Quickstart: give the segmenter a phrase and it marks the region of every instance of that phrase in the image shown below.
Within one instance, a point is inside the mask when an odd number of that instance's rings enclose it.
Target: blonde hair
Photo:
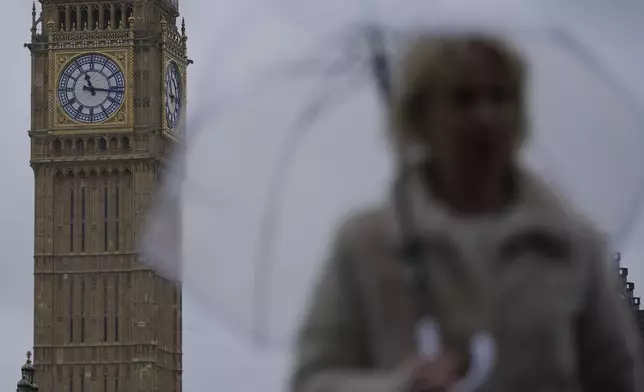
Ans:
[[[527,81],[527,66],[521,54],[508,43],[500,38],[480,35],[470,36],[424,36],[416,39],[406,52],[402,62],[398,82],[394,84],[394,94],[391,111],[391,129],[393,138],[400,142],[410,142],[428,147],[422,114],[429,103],[431,93],[441,81],[454,76],[454,65],[461,61],[465,52],[474,48],[482,50],[491,55],[506,70],[507,80],[513,96],[516,100],[519,119],[519,145],[527,137],[527,127],[525,93]]]

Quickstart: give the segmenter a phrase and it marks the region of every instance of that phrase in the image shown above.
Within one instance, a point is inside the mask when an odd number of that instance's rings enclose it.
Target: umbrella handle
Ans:
[[[478,332],[470,339],[470,353],[471,359],[470,366],[466,375],[453,388],[452,392],[472,392],[481,386],[490,375],[492,371],[496,357],[496,349],[493,337],[488,332]],[[436,359],[442,349],[439,325],[432,319],[427,317],[422,319],[417,323],[415,333],[418,353],[423,357],[431,360]]]
[[[415,332],[416,336],[416,341],[418,353],[422,358],[433,360],[437,358],[442,349],[441,339],[438,325],[432,318],[426,317],[423,318],[417,323]]]
[[[478,332],[472,338],[470,342],[470,347],[471,363],[467,373],[455,386],[452,392],[472,392],[476,390],[485,382],[492,372],[496,358],[496,349],[494,340],[490,334],[485,332]]]

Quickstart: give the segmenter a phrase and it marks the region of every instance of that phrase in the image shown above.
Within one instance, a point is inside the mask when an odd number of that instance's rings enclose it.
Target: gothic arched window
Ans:
[[[92,26],[89,27],[92,29],[100,29],[100,10],[99,5],[95,4],[90,7],[92,7],[91,11],[92,19],[92,23],[91,21]]]
[[[70,274],[69,279],[69,305],[68,303],[69,309],[69,331],[68,329],[69,337],[69,343],[74,343],[74,284],[74,276]],[[70,388],[70,390],[73,390],[73,375],[69,378],[72,378]]]
[[[78,7],[76,6],[71,6],[69,11],[69,15],[70,25],[72,30],[79,30],[80,28],[79,24],[80,20],[78,19],[79,11]]]
[[[81,6],[79,25],[78,27],[81,31],[82,30],[90,29],[89,22],[89,9],[87,5],[86,5]]]
[[[81,252],[85,252],[86,248],[86,192],[86,188],[84,185],[81,189]]]
[[[81,332],[80,342],[83,343],[85,342],[85,301],[86,293],[85,278],[83,277],[80,284],[81,284],[81,296],[80,294],[81,308],[80,310],[81,314],[81,329],[80,334]],[[81,392],[83,391],[82,383],[81,386]],[[81,377],[81,382],[82,380],[85,377]]]
[[[111,19],[111,14],[110,10],[109,5],[104,5],[103,14],[103,19],[101,28],[103,29],[107,29],[110,25]]]
[[[84,140],[80,139],[79,138],[76,142],[76,153],[79,154],[83,154],[84,152]]]
[[[68,154],[72,152],[73,147],[73,143],[70,139],[66,139],[64,143],[64,152]]]
[[[65,6],[61,6],[58,10],[58,19],[59,27],[61,31],[66,31],[68,28],[66,20],[67,20],[66,14],[66,10]]]
[[[120,28],[123,27],[123,12],[121,8],[121,5],[115,5],[115,16],[114,18],[116,25],[112,27],[116,28]]]

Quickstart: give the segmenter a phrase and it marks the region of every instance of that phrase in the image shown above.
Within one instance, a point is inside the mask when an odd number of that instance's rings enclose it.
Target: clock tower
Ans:
[[[169,155],[183,141],[182,128],[178,120],[185,108],[187,63],[185,24],[178,28],[178,0],[39,0],[39,10],[34,3],[31,41],[26,45],[31,53],[31,164],[35,177],[34,306],[34,365],[40,390],[62,392],[181,392],[181,293],[179,288],[155,273],[137,253],[137,243]]]

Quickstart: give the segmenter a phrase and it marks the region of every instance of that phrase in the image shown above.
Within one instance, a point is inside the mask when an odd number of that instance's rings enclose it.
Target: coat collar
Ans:
[[[421,169],[419,165],[412,167],[404,180],[399,177],[391,189],[388,217],[391,221],[392,235],[396,243],[401,244],[409,235],[423,237],[431,233],[442,233],[442,235],[459,236],[461,227],[475,225],[493,225],[499,240],[507,234],[531,230],[550,233],[561,238],[570,238],[570,234],[579,233],[580,225],[588,227],[588,223],[577,214],[571,204],[555,191],[553,187],[533,172],[523,167],[517,167],[514,177],[517,195],[513,203],[500,213],[488,216],[484,215],[461,217],[451,208],[436,198],[425,184],[422,176]],[[401,216],[396,205],[397,198],[403,195],[405,202],[412,218],[412,222],[401,221]]]

